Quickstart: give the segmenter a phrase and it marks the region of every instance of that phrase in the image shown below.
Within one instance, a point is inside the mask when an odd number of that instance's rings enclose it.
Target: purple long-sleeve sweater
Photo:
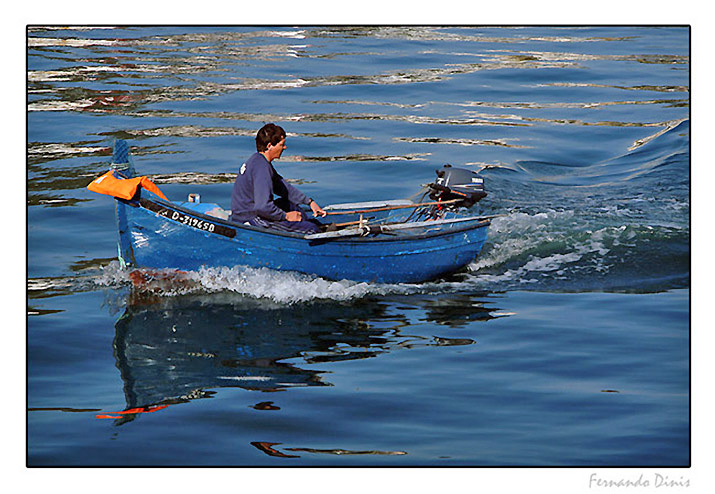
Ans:
[[[286,213],[275,205],[273,198],[274,194],[296,204],[310,204],[310,199],[296,188],[285,181],[261,153],[257,152],[241,165],[233,189],[231,201],[232,221],[239,222],[249,221],[257,216],[269,221],[281,221],[286,219]]]

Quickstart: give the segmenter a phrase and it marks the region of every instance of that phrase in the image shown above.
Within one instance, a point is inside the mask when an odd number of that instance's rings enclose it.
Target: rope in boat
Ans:
[[[445,201],[440,201],[421,203],[410,205],[401,205],[378,208],[360,210],[344,211],[327,212],[326,215],[335,215],[358,214],[377,212],[390,210],[410,208],[418,208],[423,206],[442,205],[449,204],[462,201],[462,199],[452,199]]]

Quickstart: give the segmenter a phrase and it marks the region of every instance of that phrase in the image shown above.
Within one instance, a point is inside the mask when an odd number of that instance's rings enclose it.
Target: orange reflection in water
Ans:
[[[170,405],[155,405],[153,406],[149,406],[137,408],[133,408],[118,412],[112,412],[112,414],[100,414],[96,415],[96,419],[119,419],[126,415],[131,415],[145,413],[151,413],[168,407]]]

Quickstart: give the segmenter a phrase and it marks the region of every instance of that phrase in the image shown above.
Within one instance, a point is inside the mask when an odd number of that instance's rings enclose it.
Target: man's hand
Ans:
[[[314,214],[314,216],[319,217],[324,217],[328,214],[314,201],[311,201],[310,205],[309,205]]]
[[[294,222],[298,222],[302,220],[302,213],[298,211],[290,211],[286,213],[286,220],[289,221]]]

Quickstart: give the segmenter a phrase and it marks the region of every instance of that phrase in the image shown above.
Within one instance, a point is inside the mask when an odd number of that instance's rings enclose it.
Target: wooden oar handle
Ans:
[[[433,202],[419,203],[411,205],[401,205],[370,209],[361,210],[343,211],[327,212],[327,215],[336,215],[359,214],[377,212],[397,209],[410,208],[416,208],[424,206],[438,205],[442,205],[449,204],[462,201],[462,199],[452,199],[445,201],[437,201]]]

